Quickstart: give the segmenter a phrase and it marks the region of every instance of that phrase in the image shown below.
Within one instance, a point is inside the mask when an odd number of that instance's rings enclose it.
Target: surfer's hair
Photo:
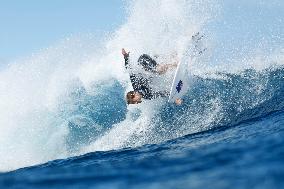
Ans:
[[[135,91],[130,91],[126,94],[126,98],[127,104],[135,104],[136,103],[133,99],[135,96]]]

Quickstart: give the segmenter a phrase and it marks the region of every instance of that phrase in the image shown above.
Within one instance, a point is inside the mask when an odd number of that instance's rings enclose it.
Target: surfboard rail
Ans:
[[[193,60],[195,58],[203,54],[207,49],[202,47],[201,40],[203,39],[204,35],[200,34],[200,32],[199,32],[192,36],[192,37],[187,48],[185,50],[182,57],[180,62],[178,64],[171,87],[170,95],[168,101],[169,102],[174,102],[178,99],[183,97],[190,87],[193,75],[192,74],[188,69],[189,65]]]

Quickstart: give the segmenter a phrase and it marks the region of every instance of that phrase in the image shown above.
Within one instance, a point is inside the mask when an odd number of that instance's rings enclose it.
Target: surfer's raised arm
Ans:
[[[130,52],[127,53],[125,49],[123,47],[122,50],[122,54],[124,58],[125,62],[125,64],[126,70],[128,68],[129,60],[129,54]]]

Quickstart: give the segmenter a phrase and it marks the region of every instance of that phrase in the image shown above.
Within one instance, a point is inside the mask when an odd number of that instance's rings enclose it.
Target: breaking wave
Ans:
[[[0,170],[5,171],[40,163],[59,158],[64,158],[93,151],[110,150],[128,147],[135,147],[145,144],[162,142],[189,134],[204,131],[223,126],[231,126],[282,109],[284,105],[284,84],[283,49],[280,42],[262,44],[263,34],[257,43],[262,45],[254,45],[252,50],[248,51],[249,43],[241,52],[237,49],[231,48],[218,38],[216,27],[222,19],[222,10],[226,8],[225,4],[217,1],[205,0],[194,1],[190,0],[175,0],[148,1],[139,0],[129,2],[127,9],[129,13],[127,21],[111,35],[106,36],[99,42],[91,38],[75,37],[64,40],[56,46],[51,47],[23,60],[19,60],[3,68],[0,73],[0,156]],[[128,73],[124,70],[123,59],[120,53],[122,46],[131,51],[131,58],[133,63],[142,53],[167,55],[175,51],[181,57],[184,50],[192,35],[199,31],[206,35],[204,46],[208,49],[204,56],[193,63],[189,68],[194,75],[194,84],[184,98],[184,102],[180,107],[168,103],[166,99],[157,99],[134,106],[127,106],[124,97],[127,90],[131,89]],[[168,86],[173,74],[169,73],[165,78],[166,82],[164,88]],[[277,39],[283,40],[280,33]]]

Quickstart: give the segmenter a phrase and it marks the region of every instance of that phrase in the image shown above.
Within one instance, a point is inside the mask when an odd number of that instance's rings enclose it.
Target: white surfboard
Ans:
[[[177,67],[174,78],[172,84],[170,94],[168,101],[169,102],[174,102],[178,99],[183,97],[182,96],[186,94],[192,84],[193,80],[193,76],[191,72],[188,69],[190,63],[194,61],[195,58],[202,54],[207,49],[202,47],[201,40],[204,36],[199,33],[198,33],[191,37],[192,38],[182,57],[182,58]]]

